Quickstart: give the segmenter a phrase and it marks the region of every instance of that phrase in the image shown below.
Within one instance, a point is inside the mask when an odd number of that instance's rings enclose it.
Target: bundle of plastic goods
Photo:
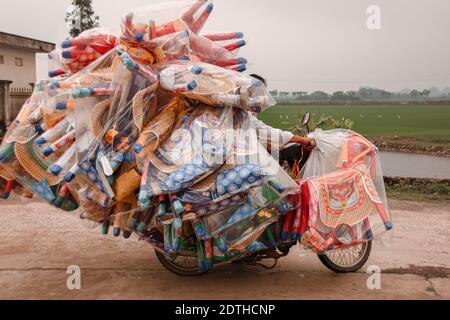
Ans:
[[[273,105],[274,101],[261,81],[243,74],[247,61],[235,52],[246,43],[241,32],[200,35],[201,31],[213,9],[212,3],[204,0],[192,0],[180,2],[167,2],[130,12],[123,17],[120,35],[116,36],[100,29],[90,30],[73,39],[65,40],[59,49],[49,55],[51,68],[50,79],[38,82],[31,97],[25,104],[6,134],[0,149],[0,174],[3,180],[5,199],[14,190],[20,195],[41,197],[51,205],[67,211],[82,210],[81,217],[100,223],[105,234],[112,228],[114,235],[128,238],[135,233],[166,253],[195,252],[198,257],[200,270],[211,269],[214,263],[276,247],[277,227],[282,220],[284,237],[299,240],[303,233],[299,228],[301,216],[294,212],[300,208],[300,201],[290,201],[299,195],[300,186],[288,175],[260,144],[250,119],[250,113],[258,113]],[[372,178],[379,173],[370,163],[361,171],[352,165],[346,166],[348,172],[335,179],[349,179],[358,185],[364,209],[354,221],[344,221],[353,228],[355,224],[370,237],[367,219],[373,219],[373,206],[382,211],[379,199],[384,194],[372,192]],[[313,228],[306,220],[305,234],[309,240],[318,232],[324,238],[344,224],[334,218]],[[318,197],[320,182],[312,179],[307,182],[310,197]],[[309,217],[317,216],[317,209],[311,208]]]
[[[105,234],[112,224],[114,234],[129,237],[134,231],[145,237],[156,222],[164,232],[165,239],[158,245],[174,253],[189,244],[187,235],[197,234],[196,240],[210,245],[219,241],[224,256],[230,249],[224,246],[238,247],[238,241],[251,226],[261,229],[276,217],[274,204],[296,184],[283,172],[268,174],[275,161],[266,153],[267,162],[251,163],[241,159],[250,153],[262,152],[249,143],[244,143],[236,137],[224,142],[227,130],[249,129],[248,112],[260,112],[274,103],[262,82],[240,73],[245,70],[247,61],[234,52],[245,44],[240,32],[205,35],[199,35],[214,6],[203,0],[165,3],[131,12],[122,19],[121,33],[118,37],[98,29],[87,31],[76,38],[64,41],[59,49],[50,54],[50,79],[38,82],[32,96],[25,104],[4,138],[0,152],[1,167],[6,198],[14,188],[18,193],[40,197],[53,206],[69,211],[82,207],[82,217],[101,223]],[[185,221],[189,214],[196,217],[190,231]],[[241,244],[239,248],[245,250],[249,247]],[[193,139],[199,131],[200,139]]]
[[[341,129],[327,131],[316,130],[312,135],[317,143],[317,148],[313,150],[308,161],[303,169],[301,189],[299,196],[301,204],[301,222],[299,226],[299,232],[302,236],[301,243],[317,252],[321,252],[350,246],[369,241],[392,229],[392,223],[388,208],[382,170],[377,148],[369,141],[353,131]]]

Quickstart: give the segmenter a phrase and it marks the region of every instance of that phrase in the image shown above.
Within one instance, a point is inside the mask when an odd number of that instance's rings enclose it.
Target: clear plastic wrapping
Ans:
[[[360,135],[349,130],[338,129],[327,131],[318,130],[310,135],[316,140],[317,145],[316,149],[312,151],[309,159],[302,171],[302,185],[301,190],[302,216],[300,232],[303,236],[302,243],[320,252],[353,245],[379,237],[392,228],[392,221],[388,208],[380,161],[377,148],[370,142]]]
[[[49,77],[52,78],[64,76],[69,76],[78,72],[87,67],[94,62],[113,49],[117,43],[117,37],[105,30],[99,28],[97,29],[87,30],[75,38],[70,38],[63,41],[58,49],[49,54]]]
[[[170,91],[182,93],[186,98],[197,100],[209,105],[221,107],[233,107],[242,108],[254,113],[260,113],[276,103],[269,93],[264,83],[259,80],[243,74],[206,63],[187,61],[176,61],[155,66],[160,72],[160,80],[162,88]]]
[[[73,39],[69,39],[49,55],[51,70],[49,79],[38,82],[32,94],[9,129],[0,148],[0,188],[5,199],[13,192],[26,197],[36,196],[59,208],[69,211],[81,207],[81,218],[100,224],[104,235],[112,228],[114,235],[129,238],[134,232],[170,256],[182,253],[197,256],[200,270],[209,270],[214,264],[262,252],[275,251],[282,245],[292,246],[300,240],[307,247],[320,252],[370,240],[392,227],[387,207],[381,169],[376,148],[357,133],[339,130],[313,133],[317,146],[302,172],[302,179],[296,183],[262,145],[268,142],[255,127],[254,115],[272,106],[274,101],[263,82],[245,74],[247,60],[236,53],[245,43],[242,32],[233,32],[202,35],[202,30],[214,7],[208,0],[167,1],[132,11],[122,17],[120,34],[116,36],[101,29],[90,30]]]

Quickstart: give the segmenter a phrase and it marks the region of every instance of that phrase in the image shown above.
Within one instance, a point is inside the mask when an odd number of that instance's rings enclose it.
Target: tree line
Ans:
[[[408,100],[415,101],[440,100],[450,100],[450,92],[442,92],[437,95],[429,95],[433,92],[427,89],[423,90],[406,90],[399,92],[392,92],[380,89],[364,87],[356,91],[336,91],[330,94],[323,91],[315,91],[311,92],[303,91],[285,91],[273,90],[269,92],[279,101],[285,102],[306,101],[338,102],[349,102],[347,103],[362,101],[399,101]]]

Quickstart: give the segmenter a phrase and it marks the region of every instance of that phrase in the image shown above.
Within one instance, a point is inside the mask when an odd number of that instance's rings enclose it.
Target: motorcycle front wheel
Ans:
[[[169,257],[163,253],[162,253],[157,250],[155,250],[156,255],[161,264],[169,271],[177,275],[189,277],[190,276],[200,276],[209,272],[207,271],[201,272],[198,267],[198,257],[194,256],[179,255],[173,258]]]
[[[355,272],[359,270],[364,266],[368,259],[370,255],[372,247],[372,240],[352,247],[346,248],[330,251],[324,254],[318,255],[321,262],[329,269],[337,273],[350,273]]]

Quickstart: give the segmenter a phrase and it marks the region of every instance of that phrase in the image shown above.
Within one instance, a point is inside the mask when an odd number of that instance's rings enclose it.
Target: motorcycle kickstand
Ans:
[[[249,262],[244,262],[245,264],[254,266],[258,266],[263,268],[267,270],[271,270],[275,268],[277,265],[279,258],[281,258],[281,256],[276,256],[278,257],[269,257],[274,260],[274,261],[273,265],[269,266],[266,265],[262,263],[259,263],[259,261],[265,260],[262,258],[255,257],[255,259],[253,261]]]

